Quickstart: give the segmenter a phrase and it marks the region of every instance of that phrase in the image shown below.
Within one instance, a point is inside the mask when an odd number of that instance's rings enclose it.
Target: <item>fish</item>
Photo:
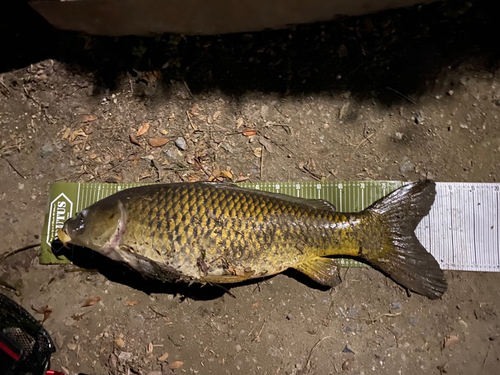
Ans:
[[[435,199],[435,181],[421,180],[406,184],[359,212],[338,212],[333,204],[325,200],[299,198],[286,195],[249,189],[230,184],[207,182],[192,182],[149,185],[122,190],[93,204],[66,221],[57,236],[65,246],[74,245],[89,248],[113,260],[127,265],[147,277],[168,282],[176,282],[226,284],[274,275],[291,268],[304,274],[321,285],[333,287],[339,283],[338,257],[348,257],[368,264],[407,289],[432,299],[440,298],[448,288],[444,274],[435,258],[422,246],[414,232],[421,219],[427,215]]]

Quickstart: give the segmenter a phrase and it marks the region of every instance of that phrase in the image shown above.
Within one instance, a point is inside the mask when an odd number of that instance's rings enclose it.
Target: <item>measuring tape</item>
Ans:
[[[436,199],[429,214],[421,222],[415,232],[423,246],[432,253],[443,269],[456,270],[500,272],[500,183],[436,183]],[[311,199],[324,199],[333,203],[339,212],[355,212],[363,210],[377,200],[404,185],[402,181],[344,181],[340,182],[296,182],[274,183],[241,183],[239,186],[260,190],[284,194]],[[49,201],[49,210],[45,221],[40,262],[45,264],[50,263],[68,263],[67,259],[58,259],[51,253],[50,244],[55,239],[57,230],[66,220],[93,203],[118,191],[143,184],[57,183],[51,185]],[[364,265],[350,259],[340,259],[340,265],[352,267]]]

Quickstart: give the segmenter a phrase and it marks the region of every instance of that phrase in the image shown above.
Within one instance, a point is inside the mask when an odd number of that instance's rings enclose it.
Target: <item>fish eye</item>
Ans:
[[[85,210],[76,215],[75,219],[76,219],[78,224],[74,230],[77,233],[81,231],[85,228],[85,214],[86,214]]]

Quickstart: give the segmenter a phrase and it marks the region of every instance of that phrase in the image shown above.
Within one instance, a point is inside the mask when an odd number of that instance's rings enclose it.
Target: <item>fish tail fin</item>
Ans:
[[[376,202],[366,210],[374,220],[381,224],[383,237],[382,244],[375,249],[367,249],[361,253],[362,258],[403,286],[417,293],[433,299],[441,297],[448,287],[444,274],[435,258],[422,246],[414,232],[421,219],[427,215],[434,201],[436,192],[434,182],[430,180],[421,180],[404,186]]]

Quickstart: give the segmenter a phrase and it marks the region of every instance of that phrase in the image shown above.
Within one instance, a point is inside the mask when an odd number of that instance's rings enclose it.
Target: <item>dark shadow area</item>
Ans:
[[[123,37],[117,38],[85,35],[55,30],[23,1],[11,1],[2,5],[3,10],[0,15],[0,42],[2,46],[0,73],[19,68],[50,58],[66,63],[74,72],[92,74],[96,84],[95,95],[107,89],[113,90],[131,80],[149,85],[161,84],[168,93],[173,81],[184,82],[194,95],[216,89],[228,95],[237,96],[249,91],[271,92],[289,95],[325,92],[340,93],[347,91],[357,98],[374,97],[385,105],[417,97],[431,87],[440,70],[469,61],[477,71],[492,71],[497,68],[500,49],[497,39],[498,2],[484,0],[439,2],[424,6],[392,10],[373,15],[339,19],[329,22],[298,26],[292,29],[216,36],[183,36],[167,34],[156,37]]]
[[[83,268],[96,270],[112,282],[116,282],[141,291],[147,294],[157,293],[178,295],[196,300],[210,300],[218,298],[227,293],[232,296],[230,290],[239,286],[257,284],[272,277],[254,279],[239,283],[220,285],[203,285],[196,283],[189,285],[183,282],[175,283],[168,283],[158,280],[145,277],[135,270],[126,265],[114,261],[90,249],[76,246],[71,246],[71,248],[65,248],[59,240],[52,241],[52,251],[57,257],[64,256],[77,266]],[[331,289],[315,282],[304,275],[292,269],[290,269],[284,272],[288,276],[312,288],[324,291]]]

